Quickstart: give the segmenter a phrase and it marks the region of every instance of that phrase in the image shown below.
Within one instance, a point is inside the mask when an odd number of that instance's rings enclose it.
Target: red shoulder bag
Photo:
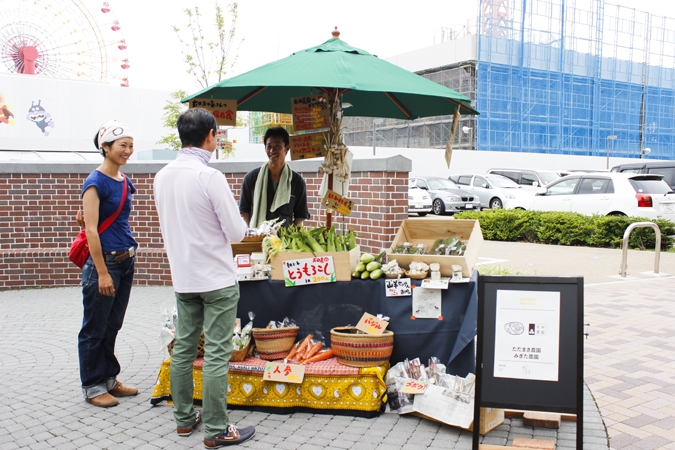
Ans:
[[[69,260],[80,268],[83,268],[90,254],[86,233],[86,229],[82,229],[72,243],[68,255]],[[98,228],[98,235],[102,233],[115,221],[122,209],[127,195],[127,177],[123,174],[124,179],[122,196],[120,204],[116,212],[105,220]]]

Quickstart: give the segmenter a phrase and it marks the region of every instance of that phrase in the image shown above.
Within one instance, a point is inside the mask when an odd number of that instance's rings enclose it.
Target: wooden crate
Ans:
[[[281,252],[272,257],[271,263],[272,269],[271,278],[274,280],[284,280],[282,261],[293,260],[315,257],[332,256],[334,264],[337,281],[350,281],[352,273],[355,269],[360,257],[360,246],[357,246],[349,252],[316,252],[314,255],[309,252]]]
[[[240,254],[249,254],[257,252],[262,252],[262,241],[246,241],[244,242],[240,242],[232,243],[233,256]]]
[[[447,277],[452,277],[452,265],[462,265],[462,277],[470,277],[473,272],[483,240],[481,229],[478,220],[463,220],[439,217],[419,218],[407,219],[403,221],[391,246],[387,253],[388,260],[396,259],[401,267],[407,268],[412,261],[423,262],[427,264],[439,263],[441,275]],[[395,254],[394,250],[404,242],[410,242],[414,245],[421,244],[430,249],[438,238],[458,237],[467,244],[464,256],[415,255],[401,254]]]

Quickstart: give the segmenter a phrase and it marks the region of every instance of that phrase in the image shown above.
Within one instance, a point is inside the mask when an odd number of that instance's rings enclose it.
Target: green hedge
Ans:
[[[587,216],[576,213],[494,209],[479,211],[468,211],[455,214],[456,219],[474,219],[479,220],[484,238],[488,240],[538,243],[562,245],[614,248],[621,248],[624,232],[631,223],[648,221],[656,223],[660,228],[662,240],[661,245],[662,250],[666,250],[672,246],[675,233],[675,224],[668,220],[660,219],[654,220],[636,217],[618,216]],[[628,247],[638,249],[655,249],[655,232],[650,228],[637,228],[631,234]]]

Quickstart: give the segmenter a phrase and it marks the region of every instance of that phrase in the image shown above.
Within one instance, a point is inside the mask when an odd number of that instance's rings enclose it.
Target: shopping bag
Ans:
[[[68,256],[69,260],[79,267],[79,268],[83,268],[90,254],[87,240],[86,231],[85,229],[82,229],[72,243],[69,251]]]

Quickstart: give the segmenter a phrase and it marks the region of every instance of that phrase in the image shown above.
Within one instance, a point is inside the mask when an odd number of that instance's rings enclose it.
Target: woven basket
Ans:
[[[204,357],[204,335],[203,331],[202,331],[200,339],[197,346],[198,355],[196,356],[200,357]],[[168,344],[167,349],[169,353],[170,356],[172,356],[175,339]]]
[[[412,279],[424,279],[427,277],[428,273],[428,271],[426,271],[420,274],[411,274],[410,272],[406,271],[405,273],[407,277],[411,278]]]
[[[295,327],[279,328],[273,329],[253,328],[252,333],[260,358],[267,360],[275,360],[282,359],[287,356],[296,340],[299,329],[299,327]]]
[[[388,362],[393,350],[393,343],[394,333],[386,329],[381,335],[365,334],[357,334],[356,327],[340,327],[331,329],[331,346],[338,361],[343,364],[354,367],[364,367],[381,366]]]
[[[242,242],[262,242],[266,235],[246,235],[242,240]]]

